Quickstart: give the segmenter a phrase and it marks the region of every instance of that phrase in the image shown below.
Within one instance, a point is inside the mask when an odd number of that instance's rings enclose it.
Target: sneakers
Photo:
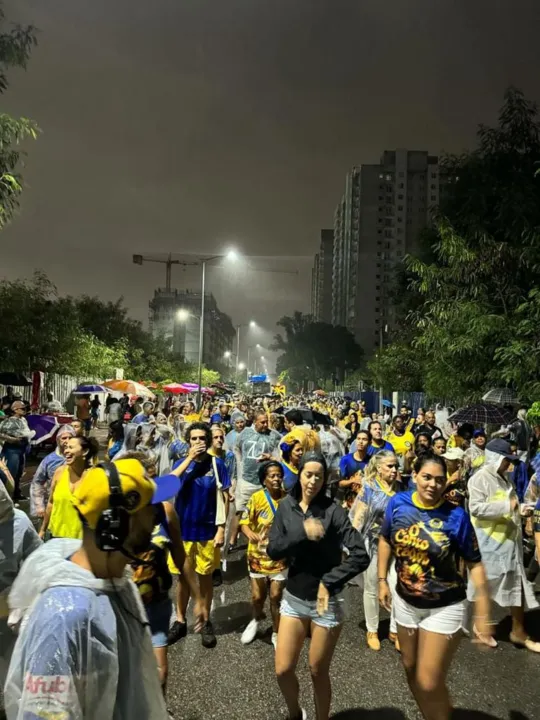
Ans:
[[[208,648],[214,648],[217,643],[216,637],[214,633],[213,626],[209,619],[203,626],[201,632],[201,639],[203,647]]]
[[[168,645],[173,645],[182,638],[186,637],[187,633],[187,626],[186,622],[175,621],[170,628],[167,637]]]
[[[253,618],[248,624],[241,636],[241,643],[245,645],[250,644],[255,638],[259,629],[259,622]]]
[[[277,638],[278,636],[276,632],[273,632],[272,634],[271,641],[274,647],[274,649],[277,649]]]
[[[217,569],[213,571],[212,576],[212,581],[213,587],[217,587],[221,586],[223,582],[223,578],[222,573],[220,569]]]
[[[366,634],[366,639],[368,647],[372,650],[376,651],[380,651],[381,647],[380,640],[379,640],[377,632],[369,632],[369,630]]]

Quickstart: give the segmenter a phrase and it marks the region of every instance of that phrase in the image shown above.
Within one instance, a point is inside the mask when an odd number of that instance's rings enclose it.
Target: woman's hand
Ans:
[[[328,610],[329,602],[330,595],[328,590],[325,585],[321,582],[319,585],[317,596],[317,612],[320,617]]]
[[[382,607],[383,607],[389,612],[391,611],[392,601],[390,589],[387,580],[378,580],[379,588],[379,601]]]
[[[317,542],[323,538],[325,534],[325,530],[323,525],[321,521],[315,518],[309,518],[304,521],[304,529],[309,540],[312,541]]]

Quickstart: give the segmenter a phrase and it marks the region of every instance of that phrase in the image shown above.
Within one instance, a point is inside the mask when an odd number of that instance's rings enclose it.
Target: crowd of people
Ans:
[[[410,690],[426,720],[448,720],[453,709],[445,680],[460,638],[467,635],[484,648],[497,647],[491,615],[493,602],[511,612],[511,643],[540,654],[540,644],[525,631],[525,612],[537,606],[533,586],[540,555],[540,488],[534,468],[540,428],[527,428],[524,413],[513,426],[493,429],[450,423],[430,409],[413,412],[404,404],[396,415],[367,413],[364,403],[324,397],[228,397],[206,400],[198,411],[193,402],[170,397],[159,403],[111,395],[104,407],[108,425],[108,447],[100,448],[93,434],[100,405],[88,403],[88,417],[60,428],[56,449],[42,460],[30,483],[30,519],[18,507],[21,473],[12,449],[24,435],[24,411],[14,399],[1,426],[0,539],[10,537],[10,555],[0,558],[0,677],[8,718],[166,718],[167,648],[187,635],[189,606],[204,649],[218,644],[212,620],[212,599],[227,559],[245,552],[250,584],[252,616],[241,635],[241,644],[252,644],[263,629],[264,607],[268,600],[277,681],[291,720],[308,717],[300,703],[296,667],[303,643],[309,638],[309,661],[317,720],[329,719],[331,699],[330,666],[344,621],[342,592],[347,584],[362,586],[367,651],[380,651],[379,619],[381,606],[391,614],[389,639],[400,653]]]

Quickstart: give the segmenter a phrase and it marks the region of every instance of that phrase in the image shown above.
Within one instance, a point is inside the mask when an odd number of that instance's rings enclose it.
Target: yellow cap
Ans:
[[[109,508],[110,487],[108,477],[104,469],[98,466],[87,471],[73,494],[72,502],[91,529],[95,529],[98,520],[102,512]],[[118,472],[127,511],[132,515],[151,503],[157,486],[152,480],[145,475],[145,471],[141,463],[134,459],[120,459],[114,463]]]

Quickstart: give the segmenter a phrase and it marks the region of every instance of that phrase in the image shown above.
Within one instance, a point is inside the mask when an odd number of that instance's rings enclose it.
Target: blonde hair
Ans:
[[[372,486],[379,472],[380,466],[383,460],[391,458],[397,459],[396,454],[389,450],[382,450],[371,457],[371,458],[364,472],[364,482]]]

